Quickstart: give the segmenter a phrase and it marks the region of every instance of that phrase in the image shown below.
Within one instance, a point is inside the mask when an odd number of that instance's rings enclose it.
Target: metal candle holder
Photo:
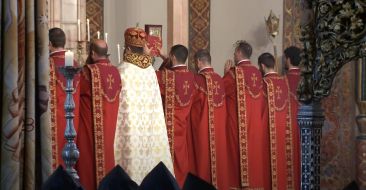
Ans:
[[[84,64],[85,63],[83,55],[84,57],[85,53],[84,55],[84,49],[85,49],[83,44],[85,43],[86,48],[86,52],[88,55],[89,51],[88,53],[89,49],[88,51],[89,47],[88,49],[90,42],[88,41],[77,41],[77,51],[76,53],[77,57],[77,61],[80,66]]]
[[[64,136],[67,141],[63,149],[62,154],[62,158],[64,161],[66,167],[65,170],[72,176],[74,180],[79,180],[79,176],[78,176],[76,171],[73,167],[77,161],[79,157],[79,152],[75,143],[74,140],[76,136],[76,132],[74,126],[74,121],[73,123],[74,115],[75,104],[74,102],[72,93],[74,92],[73,81],[74,76],[79,72],[80,72],[81,68],[70,66],[59,67],[59,70],[67,80],[67,83],[65,91],[66,93],[66,99],[64,105],[66,122],[66,126]]]

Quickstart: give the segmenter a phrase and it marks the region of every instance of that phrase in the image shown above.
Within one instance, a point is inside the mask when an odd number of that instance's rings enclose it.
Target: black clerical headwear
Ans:
[[[216,190],[216,188],[212,185],[208,183],[202,179],[190,173],[188,174],[183,187],[183,190]]]
[[[79,183],[74,181],[72,177],[65,171],[61,165],[60,165],[46,181],[42,186],[42,190],[66,190],[64,189],[71,190],[83,190],[83,189]]]
[[[138,186],[119,165],[117,165],[102,179],[99,185],[98,190],[137,190],[138,188]]]
[[[141,184],[139,190],[178,190],[180,189],[175,179],[168,169],[167,168],[161,161],[144,179]]]

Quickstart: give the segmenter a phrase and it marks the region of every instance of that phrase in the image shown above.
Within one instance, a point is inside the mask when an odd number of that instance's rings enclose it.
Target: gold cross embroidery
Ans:
[[[112,74],[108,74],[107,83],[108,81],[109,85],[108,89],[112,89],[112,85],[114,82],[114,77],[113,79]]]
[[[256,81],[258,80],[257,76],[253,73],[251,79],[253,82],[253,87],[256,87]]]
[[[275,92],[277,95],[277,99],[280,99],[280,97],[282,93],[282,91],[280,87],[278,85]]]
[[[218,93],[218,89],[220,89],[220,86],[218,85],[218,81],[215,81],[213,87],[214,92],[215,90],[215,95],[216,95],[220,94]]]
[[[189,86],[188,81],[185,81],[183,87],[184,91],[185,89],[184,95],[187,95],[188,93],[188,89],[190,88],[190,84]]]

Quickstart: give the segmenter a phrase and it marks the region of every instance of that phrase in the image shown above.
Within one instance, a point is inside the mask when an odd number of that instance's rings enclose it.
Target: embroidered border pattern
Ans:
[[[94,132],[95,153],[96,167],[96,175],[97,185],[98,187],[99,183],[105,175],[105,171],[104,162],[105,161],[104,154],[104,146],[103,115],[103,99],[101,83],[101,79],[100,72],[98,67],[94,65],[88,65],[88,67],[91,71],[92,79],[92,91],[93,99],[92,97],[93,109]]]
[[[175,94],[175,73],[166,69],[164,70],[165,74],[165,84],[165,97],[165,111],[167,130],[170,148],[171,156],[174,163],[174,124]]]
[[[274,89],[273,82],[269,79],[270,80],[265,79],[265,81],[267,85],[268,103],[269,113],[269,121],[270,141],[270,152],[271,166],[271,170],[272,190],[277,190],[278,186],[277,175],[277,145],[276,147],[277,141],[276,133],[275,116],[275,102]]]
[[[55,170],[59,164],[58,161],[58,157],[57,130],[57,99],[56,80],[57,82],[54,61],[52,58],[49,58],[50,66],[50,79],[49,83],[50,91],[50,100],[51,120],[51,135],[52,143],[51,141],[52,151],[52,169]]]
[[[248,187],[249,185],[249,181],[248,160],[248,152],[247,131],[247,124],[246,105],[245,78],[244,73],[242,69],[238,67],[235,67],[236,82],[237,92],[238,124],[239,136],[239,143],[240,165],[240,172],[241,186],[244,187]]]
[[[289,101],[288,106],[288,110],[286,118],[286,157],[287,175],[287,189],[294,189],[295,185],[294,184],[294,168],[293,163],[294,159],[293,148],[293,140],[292,131],[293,133],[292,127],[291,104]],[[287,90],[290,95],[290,89],[287,77],[284,78],[287,86]]]
[[[131,53],[125,52],[123,58],[124,61],[127,62],[131,63],[139,67],[144,69],[148,67],[152,64],[152,57],[148,55],[143,54]]]
[[[209,115],[208,113],[209,125],[208,127],[209,131],[209,136],[210,150],[210,154],[211,160],[210,158],[211,164],[211,180],[213,185],[217,188],[217,168],[216,145],[215,128],[214,117],[214,113],[213,86],[213,81],[211,76],[208,72],[207,74],[203,74],[206,79],[207,90],[208,94],[207,96],[208,102],[208,109]]]

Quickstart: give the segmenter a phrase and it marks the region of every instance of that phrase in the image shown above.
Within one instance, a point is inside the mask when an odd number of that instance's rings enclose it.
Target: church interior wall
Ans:
[[[273,41],[277,48],[278,56],[278,60],[281,61],[282,50],[283,6],[283,1],[274,0],[257,0],[253,1],[233,0],[211,0],[211,27],[210,31],[211,39],[210,48],[214,67],[222,76],[225,61],[228,59],[233,57],[234,43],[238,40],[246,40],[253,46],[253,53],[251,60],[256,66],[258,56],[262,53],[267,52],[274,53],[273,44],[270,39],[267,32],[265,22],[265,18],[267,18],[271,9],[276,16],[280,18],[279,34]]]

